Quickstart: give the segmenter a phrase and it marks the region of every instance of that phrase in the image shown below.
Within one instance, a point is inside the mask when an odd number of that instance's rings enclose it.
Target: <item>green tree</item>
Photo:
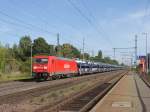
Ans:
[[[118,61],[114,60],[112,60],[112,64],[119,65]]]
[[[84,58],[85,60],[89,60],[90,59],[90,55],[88,53],[84,53]],[[83,54],[81,54],[81,59],[83,59]]]
[[[0,44],[0,71],[3,72],[4,72],[6,61],[6,57],[7,49],[3,46]]]
[[[14,44],[12,48],[12,50],[14,54],[14,58],[18,59],[19,57],[19,52],[17,44]]]
[[[52,56],[56,55],[56,51],[54,45],[49,45],[50,55]]]
[[[9,49],[9,53],[11,50],[12,54],[11,54],[14,58],[9,59],[8,61],[9,65],[8,63],[7,68],[9,68],[13,70],[13,71],[16,70],[21,70],[19,71],[23,72],[24,68],[29,68],[25,70],[27,70],[26,72],[30,72],[28,71],[29,69],[30,71],[30,66],[29,66],[25,66],[28,65],[25,63],[28,63],[30,65],[31,65],[30,61],[27,61],[30,59],[31,55],[31,46],[32,42],[30,37],[28,36],[25,36],[21,37],[21,38],[18,45],[16,44],[15,43],[11,49]],[[10,63],[14,63],[14,67],[10,65],[13,65]]]
[[[70,58],[79,58],[80,56],[80,52],[77,48],[70,44],[66,43],[62,45],[61,48],[61,53],[63,57]]]
[[[109,57],[104,57],[104,62],[107,63],[116,65],[120,64],[117,62],[119,61],[113,60]]]
[[[26,61],[28,57],[29,58],[31,55],[31,44],[32,42],[29,36],[25,36],[21,38],[19,42],[18,51],[17,50],[19,57],[20,57],[22,61]]]
[[[100,49],[98,52],[98,56],[97,57],[101,59],[103,58],[102,51]]]
[[[77,48],[73,46],[72,50],[73,48],[72,53],[74,54],[74,58],[80,58],[81,53],[80,52]]]
[[[70,58],[73,56],[72,51],[72,46],[71,45],[66,43],[67,44],[64,44],[62,45],[61,50],[63,57]]]
[[[90,58],[90,60],[97,62],[103,62],[104,60],[103,59],[102,52],[103,51],[99,50],[97,56],[93,57]]]
[[[0,45],[0,71],[4,73],[7,73],[5,72],[9,73],[13,71],[16,71],[17,67],[16,63],[17,65],[17,63],[14,58],[15,58],[14,54],[13,49],[9,47],[9,44],[7,44],[4,46]]]
[[[125,66],[124,63],[119,64],[122,66]]]
[[[42,54],[46,54],[47,56],[50,52],[50,47],[48,43],[46,42],[44,38],[40,37],[36,39],[35,38],[33,45],[33,55]]]
[[[110,63],[111,60],[110,57],[104,57],[104,59],[106,63]]]

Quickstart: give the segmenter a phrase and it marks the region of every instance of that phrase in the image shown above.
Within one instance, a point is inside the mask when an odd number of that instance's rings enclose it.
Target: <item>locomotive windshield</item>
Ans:
[[[40,64],[48,63],[48,58],[35,58],[34,61],[34,63],[42,63]]]

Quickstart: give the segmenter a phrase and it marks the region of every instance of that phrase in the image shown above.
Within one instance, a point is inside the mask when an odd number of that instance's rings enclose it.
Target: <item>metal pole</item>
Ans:
[[[61,51],[60,44],[59,40],[60,42],[59,37],[60,36],[59,33],[57,33],[57,44],[58,50],[57,48],[58,51],[57,52],[58,54],[56,55],[61,56]]]
[[[114,50],[114,61],[115,59],[115,48],[113,48]]]
[[[31,43],[31,77],[32,75],[32,41]]]
[[[84,47],[85,45],[84,41],[85,41],[83,37],[83,61],[84,59]]]
[[[131,70],[132,68],[132,62],[133,58],[131,58]]]
[[[145,33],[146,37],[146,69],[148,75],[148,61],[147,48],[147,33]]]
[[[124,59],[122,56],[122,64]]]
[[[137,64],[137,35],[135,35],[135,68]]]
[[[80,57],[78,58],[82,59],[82,49],[80,49]]]

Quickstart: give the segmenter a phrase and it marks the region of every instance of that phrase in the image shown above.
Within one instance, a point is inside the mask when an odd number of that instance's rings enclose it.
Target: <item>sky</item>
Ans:
[[[36,39],[38,37],[44,37],[46,41],[50,44],[56,44],[57,37],[56,36],[58,32],[60,35],[60,44],[66,43],[70,43],[77,47],[78,49],[82,49],[83,37],[85,40],[85,51],[91,54],[94,52],[94,55],[96,55],[98,50],[102,50],[105,56],[113,57],[113,48],[134,47],[135,34],[138,36],[138,55],[145,55],[145,35],[142,35],[142,32],[147,32],[149,37],[150,31],[150,0],[0,0],[0,41],[3,45],[7,43],[11,45],[18,43],[20,38],[25,35],[31,36],[32,40]],[[135,55],[133,53],[134,49],[130,49],[128,50],[116,50],[116,59],[125,63],[129,63],[131,55]],[[148,50],[150,53],[150,45],[148,45]],[[150,37],[147,42],[150,43]]]

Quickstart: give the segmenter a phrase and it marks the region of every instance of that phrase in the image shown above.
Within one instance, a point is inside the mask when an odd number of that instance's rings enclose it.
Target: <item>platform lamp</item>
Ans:
[[[32,50],[33,44],[31,39],[31,77],[32,75],[32,60],[33,48]]]

